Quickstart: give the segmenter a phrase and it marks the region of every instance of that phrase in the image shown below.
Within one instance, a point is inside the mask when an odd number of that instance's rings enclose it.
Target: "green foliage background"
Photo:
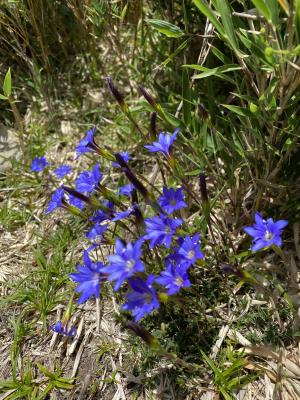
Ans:
[[[188,180],[194,181],[202,170],[208,177],[211,206],[217,217],[215,224],[222,239],[214,248],[216,259],[207,261],[214,272],[206,271],[198,279],[205,281],[205,289],[197,299],[187,299],[190,309],[185,318],[177,306],[168,308],[159,319],[148,323],[147,328],[157,334],[168,350],[195,361],[200,357],[213,372],[215,386],[225,399],[241,385],[238,377],[246,361],[227,349],[216,365],[205,356],[216,339],[220,326],[218,319],[202,317],[207,309],[228,301],[236,281],[223,281],[218,267],[221,262],[230,262],[237,266],[242,265],[248,254],[249,243],[240,237],[241,228],[252,221],[254,211],[262,211],[265,216],[288,219],[291,227],[299,221],[300,203],[300,127],[299,123],[300,47],[300,1],[188,0],[127,1],[75,0],[17,0],[2,2],[0,12],[0,70],[4,85],[0,111],[6,126],[16,124],[24,142],[24,164],[18,164],[1,185],[9,185],[37,153],[41,154],[58,140],[56,135],[61,119],[73,109],[72,117],[82,129],[95,124],[100,127],[101,139],[116,149],[141,143],[149,131],[151,112],[158,112],[158,130],[181,129],[177,153]],[[78,238],[67,230],[55,236],[50,244],[43,239],[35,254],[41,273],[14,292],[4,304],[27,304],[24,313],[33,313],[46,324],[46,318],[62,298],[56,294],[65,284],[71,265],[63,262],[67,249],[78,244]],[[244,332],[249,324],[261,330],[261,339],[250,337],[265,344],[290,344],[293,340],[293,314],[279,300],[278,311],[286,323],[284,330],[274,327],[269,310],[263,308],[239,321],[236,326]],[[11,389],[16,381],[29,398],[42,398],[30,376],[31,366],[27,364],[18,376],[16,360],[26,333],[20,316],[13,325],[14,345],[12,352],[13,382],[0,384],[2,392]],[[11,209],[5,201],[0,213],[5,229],[14,230],[32,217],[21,208]],[[125,96],[131,118],[120,110],[111,95],[104,79],[111,75],[114,83]],[[22,120],[28,109],[44,117],[43,123],[24,129]],[[40,366],[39,371],[49,378],[50,390],[63,384],[68,390],[71,381],[61,381],[60,374],[51,376]],[[190,375],[178,372],[173,380],[186,392]],[[137,373],[151,369],[156,362],[146,348],[144,362]],[[44,255],[57,243],[61,243],[56,258],[49,263]],[[141,95],[137,84],[142,84],[154,99],[150,102]],[[3,79],[9,67],[12,75],[12,89],[10,94],[8,79]],[[283,272],[278,278],[285,290],[290,290]],[[98,100],[90,103],[89,98],[95,91],[100,93]],[[206,222],[200,219],[194,223],[206,230]],[[32,178],[23,176],[22,184],[32,184]],[[12,193],[12,198],[19,198],[22,193],[18,190]],[[290,230],[287,246],[292,246],[293,238]],[[229,372],[225,367],[229,359],[233,368]],[[64,138],[59,137],[61,146],[67,145]],[[145,160],[145,171],[152,166]],[[52,277],[60,277],[53,286]],[[253,378],[246,375],[244,384]],[[198,309],[202,312],[201,317],[194,311]],[[35,326],[31,320],[29,331]],[[132,352],[138,351],[138,342]],[[235,236],[240,239],[233,244]]]

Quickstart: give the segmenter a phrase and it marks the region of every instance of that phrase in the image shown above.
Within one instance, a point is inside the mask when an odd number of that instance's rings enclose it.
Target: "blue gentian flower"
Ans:
[[[92,239],[102,240],[104,232],[107,230],[108,226],[109,225],[100,225],[100,223],[96,222],[94,226],[91,229],[86,235],[87,238],[91,240]]]
[[[163,195],[159,196],[158,201],[159,204],[163,210],[164,211],[169,214],[173,213],[175,211],[187,206],[187,205],[184,200],[184,196],[181,188],[180,188],[176,190],[173,188],[167,189],[169,188],[164,187],[163,190]]]
[[[114,215],[114,217],[111,221],[115,222],[126,218],[135,213],[137,206],[135,203],[133,206],[124,211],[118,212],[117,211]]]
[[[183,222],[180,218],[172,219],[162,214],[158,216],[154,216],[150,218],[145,219],[146,230],[146,234],[143,238],[150,240],[150,248],[154,248],[157,244],[158,245],[164,244],[168,248],[170,247],[172,239],[177,227],[181,225]]]
[[[119,191],[119,195],[129,196],[127,197],[129,197],[132,192],[134,188],[134,185],[131,183],[124,185],[120,187]]]
[[[127,294],[126,299],[126,303],[122,306],[122,310],[131,311],[135,321],[137,322],[147,314],[151,313],[154,310],[159,308],[159,302],[156,294],[156,290],[151,286],[155,279],[154,275],[150,274],[145,282],[140,278],[133,279],[129,279],[129,283],[132,289],[132,291]]]
[[[72,168],[73,167],[64,164],[54,170],[54,172],[57,177],[62,179],[63,178],[71,172]]]
[[[113,216],[114,204],[110,201],[106,200],[102,203],[106,208],[107,206],[108,210],[100,210],[102,209],[97,210],[94,214],[90,219],[91,222],[98,222],[100,223],[106,220],[111,220],[111,219]]]
[[[92,262],[89,256],[87,251],[84,251],[84,265],[78,265],[76,274],[75,272],[70,274],[71,279],[79,284],[75,289],[76,292],[81,292],[81,295],[78,300],[78,305],[83,303],[93,296],[99,297],[100,293],[100,286],[101,278],[100,274],[104,267],[104,265],[100,262]]]
[[[159,134],[158,141],[154,141],[151,145],[145,145],[144,147],[148,149],[151,152],[160,152],[166,154],[164,155],[168,155],[170,154],[170,150],[173,143],[176,138],[179,131],[177,128],[171,136],[169,133],[162,133],[162,132]]]
[[[124,244],[120,239],[116,239],[116,254],[108,256],[110,263],[102,272],[108,275],[108,281],[116,281],[114,288],[115,292],[119,289],[123,282],[137,272],[141,272],[144,271],[144,264],[140,259],[142,252],[142,246],[143,240],[139,239],[136,243],[132,244],[133,243]]]
[[[191,284],[188,278],[187,267],[183,265],[179,264],[175,266],[171,263],[168,263],[166,270],[161,272],[160,276],[155,281],[162,285],[168,289],[167,294],[172,295],[176,293],[183,287],[190,287]]]
[[[194,264],[197,260],[202,259],[204,259],[204,254],[201,252],[200,247],[200,238],[199,234],[195,234],[195,235],[191,237],[189,236],[184,237],[179,240],[180,245],[178,249],[177,250],[177,255],[181,256],[182,260],[181,259],[181,264],[187,267],[187,268]]]
[[[246,233],[253,237],[253,241],[251,249],[253,251],[257,251],[261,249],[275,245],[279,247],[282,245],[281,232],[283,228],[287,226],[288,222],[287,220],[281,220],[274,222],[272,218],[266,220],[262,217],[260,213],[256,212],[255,217],[255,223],[252,227],[248,226],[243,228]]]
[[[65,336],[71,337],[75,335],[76,332],[74,327],[73,325],[68,329],[67,325],[64,324],[60,321],[59,321],[54,324],[55,325],[50,326],[50,330],[55,331],[53,332],[59,333]]]
[[[101,173],[99,164],[96,164],[93,169],[92,171],[85,171],[80,174],[76,180],[76,188],[79,192],[83,193],[87,192],[88,193],[92,192],[101,180],[102,178],[102,173]]]
[[[45,169],[49,164],[46,159],[45,156],[41,156],[43,157],[36,157],[32,162],[31,167],[31,171],[34,172],[39,172]]]
[[[46,211],[46,214],[53,212],[56,208],[60,207],[64,207],[63,201],[64,193],[64,189],[60,188],[59,188],[52,194],[50,202],[48,203],[48,207]]]
[[[121,152],[119,153],[122,157],[127,164],[128,162],[131,158],[131,156],[130,156],[128,151],[124,151],[126,152]],[[117,167],[115,168],[119,168],[121,167],[120,164],[114,161],[112,162],[112,166]]]
[[[95,127],[87,131],[87,133],[84,139],[83,138],[75,149],[77,153],[77,158],[82,154],[93,151],[92,150],[95,145],[94,138],[94,136],[96,129]]]
[[[76,207],[80,209],[81,211],[84,208],[85,204],[82,200],[77,197],[74,196],[70,194],[68,195],[69,197],[69,202],[71,205]]]

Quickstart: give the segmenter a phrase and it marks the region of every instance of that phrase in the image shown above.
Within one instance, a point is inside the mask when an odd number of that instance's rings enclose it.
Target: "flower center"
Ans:
[[[190,250],[187,254],[187,258],[190,260],[194,258],[195,256],[195,251],[194,250]]]
[[[94,282],[98,282],[99,280],[99,276],[100,276],[98,272],[94,272],[93,274],[93,278],[92,278]]]
[[[175,278],[174,282],[176,286],[180,287],[183,283],[183,281],[182,277],[179,277]]]
[[[153,300],[152,297],[151,293],[145,293],[144,295],[144,299],[147,304],[150,304],[152,301]]]
[[[131,260],[126,261],[126,270],[127,272],[131,271],[135,264],[135,260],[133,259],[129,259]]]
[[[174,199],[170,201],[170,204],[174,206],[176,205],[176,200]]]
[[[271,232],[267,230],[265,234],[265,239],[268,241],[272,239],[274,235],[273,236],[273,232],[272,234]]]

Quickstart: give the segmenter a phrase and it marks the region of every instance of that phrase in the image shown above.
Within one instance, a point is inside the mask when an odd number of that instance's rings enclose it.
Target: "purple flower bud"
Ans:
[[[149,104],[155,109],[156,109],[157,105],[156,101],[155,100],[147,91],[144,87],[145,86],[139,85],[139,88],[141,93]]]
[[[124,97],[118,90],[114,85],[111,77],[107,77],[106,80],[108,84],[110,90],[113,95],[119,104],[123,112],[127,111],[126,110],[126,104],[124,100]]]
[[[206,177],[204,172],[201,172],[199,176],[199,183],[201,196],[202,200],[204,203],[208,202],[208,197],[206,181]]]
[[[151,116],[150,125],[150,131],[151,137],[154,141],[156,137],[157,136],[156,131],[157,112],[153,112]]]
[[[91,199],[83,194],[79,192],[72,188],[65,186],[63,186],[63,189],[69,194],[79,199],[88,204],[91,204]]]

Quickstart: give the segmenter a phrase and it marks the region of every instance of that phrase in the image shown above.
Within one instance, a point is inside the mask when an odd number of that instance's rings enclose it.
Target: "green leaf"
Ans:
[[[189,76],[187,69],[183,69],[182,74],[182,92],[183,110],[183,114],[184,124],[189,125],[191,121],[191,104],[192,106],[191,99],[191,92]]]
[[[248,109],[233,105],[220,104],[222,105],[222,106],[235,113],[239,115],[244,117],[246,116],[251,117],[252,115],[251,111]]]
[[[252,2],[260,13],[265,17],[268,22],[271,22],[271,12],[267,5],[265,0],[252,0]]]
[[[225,36],[225,33],[223,27],[220,22],[219,22],[215,13],[210,7],[206,1],[204,0],[193,0],[193,1],[196,6],[211,22],[217,30],[222,36]]]
[[[164,66],[165,66],[177,56],[180,52],[186,48],[191,41],[192,39],[190,38],[188,39],[183,41],[173,53],[165,60],[159,65],[158,69]]]
[[[184,32],[179,28],[177,26],[170,23],[166,21],[155,19],[146,19],[146,22],[149,24],[158,31],[168,37],[173,38],[178,38],[184,35]]]
[[[224,74],[222,73],[230,72],[236,70],[241,70],[241,67],[236,64],[230,64],[217,67],[211,69],[201,66],[197,64],[193,64],[187,65],[187,64],[182,66],[189,68],[190,68],[201,71],[204,73],[194,76],[193,79],[201,79],[206,77],[215,75],[216,76]]]
[[[0,99],[2,100],[6,100],[9,98],[5,96],[1,94],[0,94]]]
[[[3,91],[5,96],[9,97],[11,94],[11,73],[10,68],[9,68],[5,76],[3,86]]]
[[[232,20],[232,12],[230,8],[229,7],[227,0],[216,0],[212,3],[214,3],[216,9],[220,14],[222,22],[224,28],[225,36],[228,40],[232,47],[235,51],[236,53],[240,53],[239,52],[238,44]]]
[[[299,42],[300,36],[300,0],[296,0],[295,5],[295,21],[297,34],[298,40]]]
[[[126,14],[128,7],[128,3],[126,3],[122,11],[120,16],[120,20],[123,21],[126,15]]]

